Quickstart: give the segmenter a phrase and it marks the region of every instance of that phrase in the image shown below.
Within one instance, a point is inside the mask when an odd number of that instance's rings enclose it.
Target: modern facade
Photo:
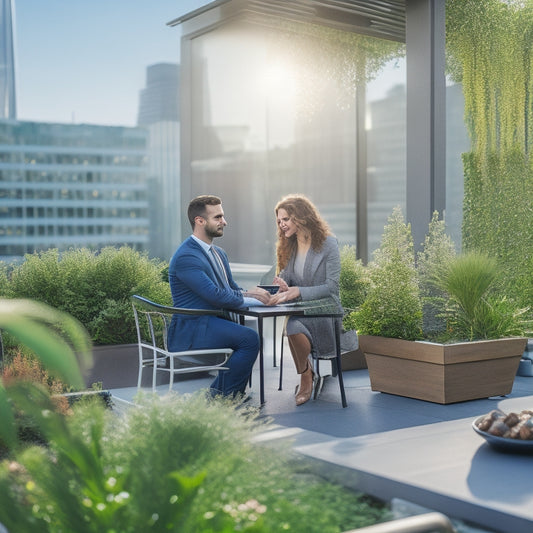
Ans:
[[[448,214],[447,199],[461,203],[463,198],[449,198],[446,189],[446,104],[444,66],[444,2],[437,0],[416,0],[373,2],[331,0],[326,4],[318,0],[294,3],[241,0],[217,0],[168,23],[181,28],[181,189],[184,200],[207,191],[221,195],[230,223],[224,237],[224,245],[236,262],[273,263],[275,235],[273,207],[281,195],[296,191],[309,195],[329,221],[340,242],[356,244],[360,258],[370,260],[393,206],[403,206],[417,246],[423,241],[433,210]],[[405,46],[406,65],[399,88],[377,102],[356,70],[366,72],[372,56],[365,57],[364,47],[355,58],[354,34],[366,36],[369,51],[385,42]]]
[[[53,248],[63,250],[73,247],[87,247],[95,250],[108,245],[116,246],[127,245],[139,250],[145,250],[149,242],[149,190],[146,175],[147,131],[142,128],[55,124],[31,122],[0,121],[0,259],[7,260],[19,259],[26,253]]]
[[[146,85],[140,94],[138,117],[138,125],[148,129],[149,139],[147,149],[147,173],[150,195],[150,255],[165,260],[169,259],[181,240],[180,156],[179,87],[179,65],[172,63],[159,63],[146,67]]]
[[[14,35],[13,10],[13,0],[0,0],[0,119],[16,119],[15,68]]]

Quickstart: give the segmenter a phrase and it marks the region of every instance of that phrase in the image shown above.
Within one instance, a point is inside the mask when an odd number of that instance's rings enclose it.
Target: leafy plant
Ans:
[[[374,335],[414,340],[422,337],[422,310],[414,260],[414,248],[410,225],[405,223],[401,209],[396,207],[389,218],[383,234],[381,246],[374,254],[374,263],[369,266],[371,285],[366,298],[359,311],[352,313],[349,317],[357,327],[359,334]]]
[[[531,45],[533,34],[533,9],[531,3],[512,0],[447,0],[446,5],[446,42],[450,71],[455,81],[461,82],[465,100],[465,119],[472,143],[471,150],[464,155],[463,250],[468,251],[481,251],[496,259],[505,273],[505,293],[524,307],[529,306],[531,301],[531,258],[529,250],[533,249],[533,211],[531,207],[533,200],[531,149],[533,145],[533,49]]]
[[[49,449],[36,447],[25,450],[0,468],[0,521],[16,532],[34,531],[119,532],[176,531],[185,532],[208,531],[232,532],[236,530],[254,532],[292,530],[336,532],[372,524],[386,516],[383,507],[353,492],[314,476],[290,456],[287,449],[267,447],[253,441],[266,424],[258,420],[253,409],[238,416],[232,401],[208,401],[204,395],[139,398],[139,408],[132,408],[119,417],[92,403],[73,406],[74,416],[66,418],[50,411],[49,399],[44,392],[26,385],[19,385],[9,390],[15,403],[35,416],[50,445]]]
[[[162,304],[171,304],[171,299],[168,281],[163,280],[161,272],[167,265],[155,260],[150,260],[146,255],[127,247],[120,248],[106,247],[98,253],[87,249],[75,249],[62,253],[55,249],[27,255],[23,263],[15,266],[9,274],[4,294],[10,297],[21,298],[30,298],[47,304],[72,315],[84,325],[89,333],[94,344],[116,344],[136,342],[135,326],[130,300],[131,295],[138,293]]]
[[[16,380],[20,380],[43,385],[54,397],[54,402],[60,411],[65,412],[68,410],[68,402],[66,398],[60,395],[68,389],[64,383],[60,380],[51,376],[36,357],[32,354],[28,355],[19,350],[9,361],[4,361],[1,376],[2,382],[6,385]]]
[[[517,311],[514,304],[494,291],[497,284],[499,272],[497,263],[494,259],[480,253],[467,253],[456,258],[444,269],[436,280],[437,284],[450,295],[450,301],[446,313],[450,334],[455,338],[468,340],[481,339],[490,339],[508,336],[518,336],[523,335],[523,327],[520,323],[519,317],[524,311]]]
[[[455,246],[452,240],[445,232],[445,225],[444,220],[439,220],[439,213],[435,211],[430,222],[428,232],[425,238],[422,249],[417,253],[417,271],[421,297],[423,322],[422,328],[425,338],[436,338],[446,333],[446,322],[444,311],[448,298],[446,292],[435,284],[435,280],[439,278],[450,263],[456,256]]]
[[[81,371],[86,365],[90,358],[91,348],[90,341],[83,327],[73,318],[69,315],[56,310],[47,305],[27,300],[0,300],[0,328],[10,333],[23,344],[37,354],[42,362],[52,375],[60,378],[65,382],[79,388],[83,388],[83,380]],[[0,440],[6,447],[14,447],[17,441],[17,433],[14,412],[3,382],[0,380],[0,418],[2,422],[0,426]]]
[[[354,329],[349,318],[350,313],[358,309],[362,304],[368,291],[370,283],[364,266],[361,260],[357,259],[355,246],[346,246],[341,247],[340,254],[341,269],[339,283],[340,300],[345,313],[343,324],[345,330],[349,330]]]

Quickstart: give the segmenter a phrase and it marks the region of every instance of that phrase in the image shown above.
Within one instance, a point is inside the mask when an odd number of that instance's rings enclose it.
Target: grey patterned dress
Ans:
[[[306,256],[302,278],[295,270],[295,253],[290,259],[285,269],[280,272],[278,276],[286,281],[289,286],[298,286],[300,290],[301,300],[306,301],[332,297],[342,310],[339,294],[340,262],[340,254],[336,238],[328,235],[320,251],[316,251],[311,247]],[[286,330],[288,335],[304,333],[311,342],[313,354],[317,356],[331,355],[334,351],[334,327],[331,319],[324,318],[289,317]],[[349,336],[343,334],[341,338],[341,347],[343,351],[358,348],[354,345],[355,333],[351,332]]]

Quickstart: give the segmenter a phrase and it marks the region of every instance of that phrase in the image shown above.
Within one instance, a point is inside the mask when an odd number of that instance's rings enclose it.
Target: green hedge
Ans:
[[[4,272],[0,279],[1,296],[12,298],[27,298],[42,302],[72,315],[84,325],[95,345],[131,343],[136,342],[135,326],[130,298],[133,294],[139,294],[165,305],[171,304],[170,287],[163,273],[168,264],[155,260],[151,260],[144,254],[127,247],[116,248],[107,247],[98,252],[87,249],[75,249],[60,253],[57,249],[26,255],[23,262]]]

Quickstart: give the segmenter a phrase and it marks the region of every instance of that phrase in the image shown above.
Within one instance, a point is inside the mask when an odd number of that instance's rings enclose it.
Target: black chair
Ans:
[[[229,348],[219,348],[173,352],[168,350],[167,336],[171,318],[173,314],[223,316],[223,312],[219,310],[186,309],[160,305],[141,296],[133,295],[132,302],[138,339],[139,359],[138,388],[141,387],[143,369],[152,367],[152,390],[155,392],[157,372],[169,373],[169,391],[172,390],[174,375],[228,369],[225,365],[234,351]]]

